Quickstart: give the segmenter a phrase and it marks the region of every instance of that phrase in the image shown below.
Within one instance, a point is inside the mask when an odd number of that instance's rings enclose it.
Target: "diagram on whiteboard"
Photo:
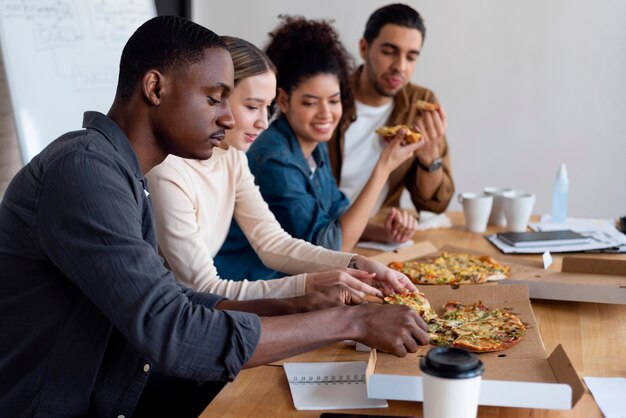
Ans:
[[[28,161],[55,138],[67,131],[80,129],[83,112],[87,110],[107,111],[113,100],[117,83],[119,61],[124,44],[137,27],[156,14],[153,0],[3,0],[0,4],[0,30],[2,49],[16,125],[24,162]]]

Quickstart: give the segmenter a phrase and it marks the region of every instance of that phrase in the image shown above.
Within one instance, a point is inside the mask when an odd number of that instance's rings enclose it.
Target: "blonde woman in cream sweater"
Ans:
[[[229,99],[236,127],[226,132],[222,149],[214,148],[212,157],[208,160],[189,160],[171,155],[147,175],[155,216],[160,250],[177,279],[182,283],[196,290],[220,294],[232,299],[245,299],[296,296],[341,282],[356,291],[380,296],[382,291],[416,290],[413,284],[402,274],[359,255],[329,250],[292,237],[282,229],[262,197],[250,171],[244,151],[268,125],[268,108],[275,96],[276,86],[275,68],[265,54],[253,45],[238,38],[224,37],[233,58],[235,73],[235,89]],[[245,233],[252,246],[264,263],[272,269],[296,275],[272,280],[228,280],[220,278],[212,260],[226,239],[233,215]]]

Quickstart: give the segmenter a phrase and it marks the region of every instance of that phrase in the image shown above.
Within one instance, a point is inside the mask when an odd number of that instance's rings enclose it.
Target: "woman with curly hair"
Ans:
[[[330,249],[348,251],[353,248],[366,229],[371,212],[391,172],[410,157],[421,144],[401,145],[402,133],[398,135],[382,153],[367,184],[352,205],[338,188],[331,172],[326,145],[342,117],[343,109],[353,106],[353,99],[348,83],[348,75],[352,70],[351,58],[341,43],[333,27],[325,20],[310,20],[300,17],[283,17],[283,23],[270,34],[272,39],[265,52],[277,67],[277,104],[281,114],[252,145],[248,153],[249,164],[264,199],[284,229],[293,236]],[[250,246],[238,225],[233,221],[227,240],[215,259],[219,271],[232,277],[262,272],[266,275],[276,273],[264,266]],[[399,230],[407,230],[407,225],[394,225]]]
[[[376,262],[354,254],[332,251],[292,237],[281,228],[256,187],[244,152],[254,140],[268,125],[268,108],[276,95],[276,69],[265,53],[243,39],[223,36],[233,60],[235,87],[229,99],[236,127],[226,132],[220,149],[215,148],[209,160],[185,159],[171,155],[148,174],[160,249],[170,268],[178,281],[196,290],[219,294],[235,299],[296,296],[341,282],[360,293],[380,294],[379,290],[371,286],[396,288],[409,287],[408,279]],[[225,274],[214,266],[213,258],[225,240],[233,216],[240,224],[262,261],[277,270],[297,275],[270,281],[256,280],[271,278],[261,273],[247,276]],[[346,269],[352,259],[361,270]]]

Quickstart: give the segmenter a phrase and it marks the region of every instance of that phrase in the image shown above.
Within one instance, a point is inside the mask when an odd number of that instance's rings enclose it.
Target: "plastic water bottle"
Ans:
[[[561,164],[556,177],[554,185],[552,205],[552,222],[557,223],[561,223],[566,222],[568,206],[568,201],[569,181],[565,164]]]

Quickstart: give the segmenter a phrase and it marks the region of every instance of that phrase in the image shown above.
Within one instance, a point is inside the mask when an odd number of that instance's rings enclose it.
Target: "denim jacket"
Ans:
[[[349,206],[349,200],[338,188],[330,168],[327,146],[323,143],[317,146],[312,155],[318,168],[312,173],[295,134],[283,115],[264,132],[258,138],[247,153],[250,168],[263,197],[283,228],[294,237],[334,250],[341,250],[342,234],[339,218]],[[245,277],[251,280],[280,277],[274,271],[266,268],[249,244],[239,226],[233,220],[228,237],[215,259],[216,267],[222,278],[233,279]]]

